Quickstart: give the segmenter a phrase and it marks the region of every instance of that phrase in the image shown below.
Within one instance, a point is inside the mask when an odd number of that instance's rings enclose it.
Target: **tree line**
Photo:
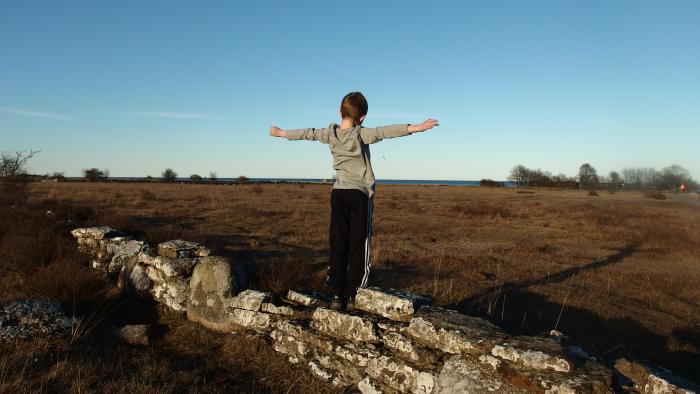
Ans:
[[[598,174],[597,170],[589,163],[585,163],[580,166],[576,176],[568,176],[564,174],[553,175],[552,173],[538,169],[531,169],[521,165],[517,165],[512,168],[508,179],[514,182],[519,187],[543,187],[599,189],[606,188],[612,190],[624,189],[629,190],[649,189],[662,190],[677,190],[682,184],[686,186],[687,190],[698,190],[698,186],[688,170],[676,164],[657,170],[651,167],[633,167],[625,168],[620,171],[612,171],[605,175]]]
[[[105,169],[102,170],[97,168],[91,168],[87,169],[83,169],[83,178],[88,181],[92,182],[109,180],[109,170]],[[161,172],[161,178],[156,178],[149,175],[144,178],[149,181],[159,180],[165,182],[174,182],[178,180],[178,173],[172,168],[168,167]],[[196,183],[218,183],[218,177],[216,172],[210,172],[208,177],[203,177],[198,174],[193,174],[189,176],[189,181]]]

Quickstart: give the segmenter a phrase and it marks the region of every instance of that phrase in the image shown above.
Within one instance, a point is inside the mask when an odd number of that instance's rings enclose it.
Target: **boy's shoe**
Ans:
[[[342,301],[343,301],[341,297],[337,295],[335,295],[332,297],[331,304],[331,309],[338,311],[342,310],[343,305]]]
[[[348,297],[346,305],[346,310],[349,311],[354,311],[355,309],[355,297]]]

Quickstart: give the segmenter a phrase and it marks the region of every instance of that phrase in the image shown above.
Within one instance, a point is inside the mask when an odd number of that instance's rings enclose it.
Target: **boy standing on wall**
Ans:
[[[313,140],[328,144],[333,157],[333,166],[336,172],[336,180],[333,186],[331,198],[330,254],[327,281],[334,293],[331,308],[338,310],[343,309],[344,302],[347,310],[354,310],[354,301],[358,287],[366,287],[370,268],[371,221],[375,188],[375,177],[371,165],[369,144],[375,143],[387,138],[399,137],[428,130],[439,125],[436,119],[428,119],[419,125],[401,124],[368,128],[362,127],[369,106],[361,92],[351,92],[342,99],[340,108],[341,124],[332,124],[322,129],[311,128],[292,130],[283,130],[275,126],[270,127],[270,135],[276,137],[284,137],[290,140]]]

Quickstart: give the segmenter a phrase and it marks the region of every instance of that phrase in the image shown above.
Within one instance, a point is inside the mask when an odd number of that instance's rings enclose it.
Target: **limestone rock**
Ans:
[[[74,319],[67,316],[57,301],[47,300],[29,299],[16,301],[7,304],[0,307],[0,340],[21,339],[28,339],[37,336],[60,336],[69,333],[75,323]]]
[[[153,267],[158,270],[164,279],[176,277],[187,277],[191,275],[193,269],[201,260],[201,258],[197,258],[183,257],[175,258],[159,256],[153,256],[148,253],[140,253],[138,256],[138,261]]]
[[[149,290],[151,282],[145,272],[145,268],[140,264],[136,264],[130,273],[129,278],[137,294],[143,293]]]
[[[127,325],[115,330],[113,334],[119,340],[128,344],[135,345],[147,346],[150,342],[149,337],[149,325]]]
[[[226,318],[228,322],[233,324],[236,326],[259,332],[269,332],[272,328],[273,318],[268,314],[263,312],[259,312],[235,308],[229,308],[226,312]]]
[[[111,259],[107,265],[106,263],[106,271],[111,274],[121,272],[121,269],[132,261],[136,262],[137,255],[114,255]]]
[[[237,295],[229,300],[228,306],[235,308],[244,309],[252,311],[259,311],[263,303],[271,300],[272,296],[270,293],[253,290],[249,289],[241,292]]]
[[[136,260],[139,253],[148,250],[148,245],[143,242],[132,239],[128,237],[117,237],[100,241],[100,250],[97,258],[106,261],[110,261],[107,265],[107,272],[112,273],[116,273],[120,272],[122,267],[131,261]]]
[[[379,315],[394,320],[407,322],[410,321],[415,311],[422,306],[432,304],[432,300],[426,297],[411,293],[392,289],[381,289],[374,287],[368,288],[359,288],[356,296],[355,307],[360,310]]]
[[[491,351],[491,355],[517,364],[522,367],[537,370],[550,369],[559,372],[570,372],[572,368],[572,364],[564,356],[564,352],[559,343],[552,339],[548,338],[519,337],[502,344],[494,346]]]
[[[183,312],[187,310],[187,306],[190,292],[189,280],[185,279],[178,279],[176,278],[165,282],[154,282],[151,292],[155,299],[164,304],[174,311]]]
[[[152,283],[146,272],[146,268],[142,264],[136,263],[136,260],[132,260],[123,266],[119,274],[118,281],[118,288],[125,294],[143,296],[147,294],[151,287]]]
[[[287,293],[286,298],[287,300],[297,304],[309,307],[328,307],[330,304],[330,299],[327,295],[320,293],[313,292],[311,293],[305,293],[289,290]]]
[[[434,394],[483,393],[493,392],[510,394],[523,393],[529,393],[527,390],[510,385],[493,372],[471,359],[458,356],[453,356],[446,360],[437,376]]]
[[[400,322],[393,321],[387,320],[378,320],[377,323],[377,327],[383,332],[390,333],[388,332],[397,333],[404,333],[408,325],[404,323]]]
[[[179,240],[173,240],[160,243],[157,248],[157,252],[159,256],[174,258],[183,257],[200,257],[209,256],[210,250],[206,247],[197,243],[178,239]]]
[[[99,240],[94,239],[90,238],[77,238],[76,241],[78,245],[78,249],[82,252],[92,255],[96,254],[97,250],[99,247]]]
[[[403,362],[386,356],[381,357],[370,360],[366,368],[367,374],[373,378],[401,392],[422,393],[432,393],[435,383],[435,376],[428,372],[418,370]]]
[[[309,344],[294,336],[277,329],[270,332],[270,336],[273,340],[273,347],[275,351],[288,355],[297,359],[305,359],[311,350]]]
[[[340,358],[352,364],[363,368],[367,366],[370,360],[381,356],[380,352],[376,350],[372,344],[354,343],[350,342],[343,345],[339,345],[335,347],[334,352]]]
[[[270,302],[263,302],[260,308],[261,311],[275,315],[279,315],[289,317],[295,316],[296,312],[294,308],[284,305],[276,305]]]
[[[392,389],[387,389],[370,377],[367,376],[359,382],[358,381],[357,387],[359,391],[363,394],[384,394],[396,391]]]
[[[269,313],[275,315],[283,316],[287,318],[296,319],[306,319],[310,318],[311,312],[308,310],[293,307],[289,305],[276,305],[270,302],[264,302],[261,306],[260,310],[264,312]]]
[[[311,352],[314,363],[315,362],[323,368],[332,372],[332,377],[331,382],[334,386],[341,387],[346,387],[354,385],[361,379],[364,373],[358,366],[354,365],[339,357],[334,353],[330,353],[319,351],[315,349]]]
[[[490,355],[483,355],[478,358],[483,365],[489,364],[492,369],[496,370],[503,380],[519,387],[528,388],[532,390],[544,388],[547,393],[611,393],[612,373],[608,368],[588,358],[580,359],[574,356],[577,360],[576,364],[570,359],[571,355],[564,349],[559,341],[554,338],[528,337],[514,337],[505,342],[494,346]]]
[[[377,332],[373,322],[368,319],[359,316],[355,316],[332,310],[323,308],[317,308],[312,315],[311,327],[324,334],[333,337],[341,339],[345,339],[357,342],[366,342],[377,343],[381,341],[377,334]]]
[[[165,282],[165,278],[160,270],[159,270],[153,266],[146,266],[145,268],[145,272],[148,278],[153,281],[156,282]]]
[[[319,378],[319,379],[327,381],[330,381],[333,376],[332,372],[329,371],[325,369],[318,365],[318,363],[314,361],[310,361],[308,364],[312,374]]]
[[[479,354],[488,353],[496,343],[500,343],[505,336],[502,330],[484,319],[463,315],[456,312],[440,308],[428,307],[422,307],[411,320],[410,325],[404,332],[423,345],[450,353],[456,354],[465,353]]]
[[[79,250],[92,256],[94,259],[91,265],[94,269],[114,274],[120,272],[123,266],[127,264],[143,251],[147,251],[149,247],[145,242],[135,240],[131,237],[119,236],[110,236],[110,238],[99,239],[87,238],[77,238]],[[76,229],[80,231],[86,229]]]
[[[302,342],[314,348],[320,349],[325,352],[333,352],[334,348],[334,344],[327,338],[322,336],[295,322],[287,320],[280,320],[275,323],[275,330],[288,336],[294,337],[294,341]]]
[[[571,372],[566,373],[554,371],[550,369],[530,369],[504,360],[497,366],[496,371],[502,380],[514,386],[535,392],[543,391],[548,394],[568,394],[572,393],[581,394],[605,394],[612,393],[612,374],[610,370],[601,364],[589,360],[575,367]]]
[[[615,365],[615,369],[634,383],[634,388],[642,394],[681,394],[700,393],[700,387],[679,377],[675,376],[669,371],[664,369],[647,366],[639,363],[633,362],[623,358],[616,361]]]
[[[197,322],[211,329],[224,332],[230,332],[232,328],[226,311],[235,280],[232,274],[231,265],[228,259],[221,257],[209,256],[202,258],[193,271],[189,283],[189,297],[187,309],[188,319]]]
[[[427,349],[419,345],[414,343],[408,338],[400,333],[392,332],[388,332],[380,334],[384,346],[400,358],[411,362],[417,365],[435,365],[439,361],[437,353],[433,350]]]
[[[71,231],[72,236],[75,238],[87,238],[95,240],[99,240],[121,236],[124,234],[120,231],[109,227],[91,227],[89,228],[78,228]]]

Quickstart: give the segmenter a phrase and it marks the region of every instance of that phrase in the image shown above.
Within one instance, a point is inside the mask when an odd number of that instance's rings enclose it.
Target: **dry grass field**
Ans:
[[[431,296],[440,305],[488,318],[513,333],[542,333],[556,328],[581,344],[583,348],[609,360],[622,356],[649,360],[697,381],[700,362],[700,207],[682,201],[649,199],[637,192],[589,194],[577,191],[495,189],[439,186],[378,186],[375,207],[371,285],[398,288]],[[294,289],[323,291],[328,245],[330,185],[307,184],[194,185],[186,184],[69,183],[40,183],[32,185],[29,206],[53,207],[83,225],[110,225],[154,243],[177,237],[201,242],[251,269],[250,287],[275,291]],[[200,331],[183,322],[161,340],[174,346],[180,329],[196,339],[206,337],[218,345],[201,345],[220,352],[231,340]],[[308,382],[308,375],[293,369],[279,376],[279,387],[288,387],[298,375]],[[16,296],[5,284],[3,301]],[[271,386],[255,384],[250,391],[267,390]],[[177,384],[176,376],[163,376],[166,381]],[[143,357],[166,357],[145,351]],[[252,338],[245,346],[262,346]],[[251,366],[262,361],[250,359]],[[263,354],[267,360],[276,356]]]

